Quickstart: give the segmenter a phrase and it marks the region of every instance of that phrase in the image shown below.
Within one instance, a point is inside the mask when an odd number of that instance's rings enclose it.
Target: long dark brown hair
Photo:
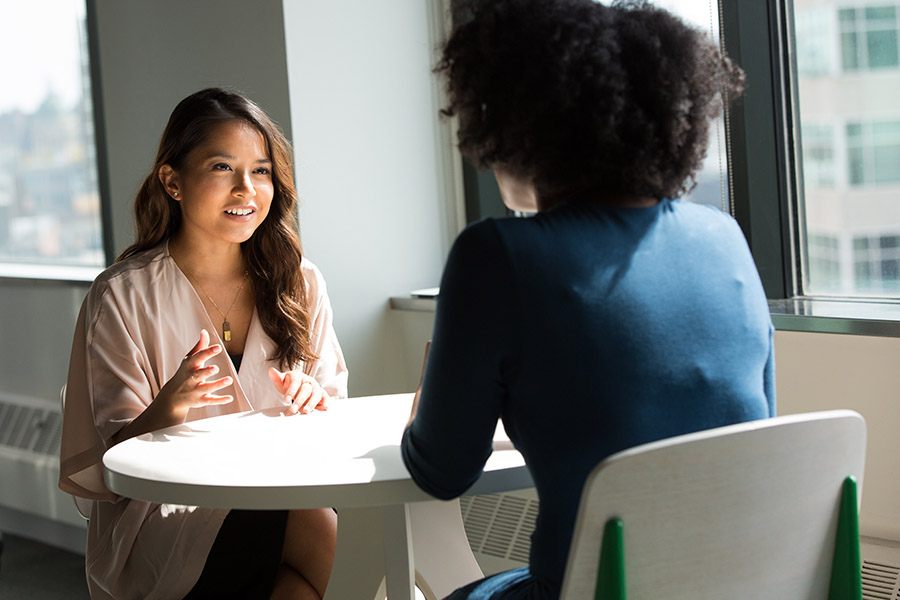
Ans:
[[[117,258],[117,262],[171,239],[181,227],[182,216],[180,205],[168,195],[158,175],[161,166],[167,164],[176,170],[182,168],[188,154],[205,141],[215,127],[227,121],[240,120],[250,124],[264,137],[271,160],[274,192],[269,214],[249,240],[240,245],[253,286],[257,313],[263,329],[276,344],[275,358],[282,369],[291,368],[299,362],[317,359],[312,349],[310,326],[310,309],[306,300],[306,284],[300,267],[302,256],[296,213],[296,190],[293,179],[292,154],[290,144],[279,128],[259,106],[240,94],[216,88],[208,88],[195,93],[182,100],[173,110],[161,139],[154,166],[144,181],[135,199],[136,241]]]

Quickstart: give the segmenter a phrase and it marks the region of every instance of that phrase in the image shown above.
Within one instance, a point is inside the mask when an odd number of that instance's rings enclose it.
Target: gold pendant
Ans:
[[[225,320],[222,325],[223,331],[223,338],[226,343],[232,340],[232,334],[229,322]]]

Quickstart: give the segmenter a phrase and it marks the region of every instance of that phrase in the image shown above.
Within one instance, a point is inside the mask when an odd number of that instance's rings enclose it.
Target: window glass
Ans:
[[[872,69],[898,66],[897,17],[896,7],[892,5],[851,7],[838,10],[841,29],[841,53],[843,61],[843,68],[847,70]],[[814,4],[808,1],[798,1],[798,4]]]
[[[854,278],[859,288],[872,294],[889,295],[900,295],[900,235],[890,235],[875,237],[863,237],[854,239],[853,250]]]
[[[826,124],[819,124],[805,123],[802,128],[803,142],[803,162],[807,186],[816,188],[821,187],[832,187],[836,184],[834,159],[835,151],[835,144],[833,126]]]
[[[897,248],[889,245],[900,239],[900,102],[900,61],[898,57],[898,23],[900,2],[853,0],[793,0],[793,43],[795,48],[797,93],[794,109],[795,135],[800,142],[797,152],[803,195],[800,202],[802,294],[813,296],[899,297]]]
[[[0,91],[0,263],[70,266],[103,266],[105,259],[103,250],[86,32],[85,0],[35,0],[23,1],[0,0],[0,8],[8,25],[0,39],[0,52],[7,58],[0,62],[0,81],[5,82]]]
[[[833,11],[825,10],[812,6],[807,10],[797,15],[796,22],[797,35],[796,40],[796,53],[798,57],[798,67],[801,71],[801,75],[820,75],[832,72],[835,67],[836,61],[834,44],[827,43],[836,36],[836,15]],[[853,55],[846,58],[852,61]]]
[[[697,186],[685,199],[694,202],[716,207],[726,212],[733,213],[730,188],[725,130],[725,116],[715,120],[710,129],[707,156],[697,176]],[[705,32],[713,40],[719,43],[720,39],[719,12],[718,2],[698,2],[694,0],[656,0],[651,3],[677,15],[685,21]]]

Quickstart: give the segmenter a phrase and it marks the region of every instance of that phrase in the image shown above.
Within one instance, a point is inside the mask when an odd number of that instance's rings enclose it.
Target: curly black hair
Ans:
[[[459,149],[479,167],[498,167],[534,183],[542,209],[562,200],[597,199],[620,197],[678,197],[696,186],[695,175],[706,153],[710,120],[719,115],[724,103],[740,95],[745,76],[706,35],[666,11],[643,2],[620,2],[608,7],[589,0],[462,0],[454,14],[468,16],[454,28],[435,71],[446,75],[449,104],[441,114],[459,116]]]

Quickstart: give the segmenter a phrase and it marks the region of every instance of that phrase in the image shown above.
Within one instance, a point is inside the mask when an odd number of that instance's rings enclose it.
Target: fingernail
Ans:
[[[292,399],[293,398],[289,395],[285,395],[284,398],[286,400],[290,402]]]

